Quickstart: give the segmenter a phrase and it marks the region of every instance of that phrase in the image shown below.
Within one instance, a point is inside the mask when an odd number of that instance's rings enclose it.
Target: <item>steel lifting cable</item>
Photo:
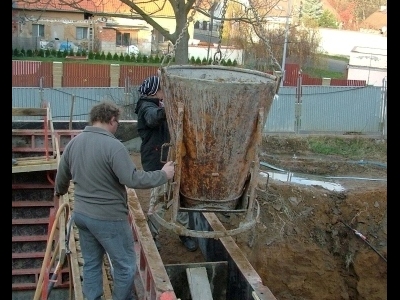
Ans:
[[[256,33],[260,39],[264,41],[265,44],[273,62],[279,69],[281,73],[283,72],[282,67],[277,60],[273,54],[271,46],[269,42],[266,37],[267,35],[265,30],[263,26],[262,25],[260,18],[253,4],[252,0],[249,0],[249,5],[254,15],[256,22],[256,24],[253,23],[253,28]]]
[[[360,238],[370,247],[387,263],[387,259],[381,254],[378,252],[376,248],[372,246],[364,235],[358,231],[354,229],[347,224],[340,220],[341,223],[343,224],[352,231],[354,232],[354,234]]]

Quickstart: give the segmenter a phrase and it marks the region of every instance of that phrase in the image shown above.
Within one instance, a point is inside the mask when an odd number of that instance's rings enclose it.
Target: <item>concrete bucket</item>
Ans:
[[[247,209],[249,202],[243,194],[248,194],[252,176],[251,167],[258,163],[258,147],[261,142],[262,132],[268,113],[279,85],[278,77],[252,70],[219,66],[204,66],[176,65],[166,67],[160,69],[161,85],[164,92],[164,103],[171,137],[170,158],[176,162],[175,177],[175,198],[179,197],[179,209],[201,211],[234,211],[239,208]],[[244,199],[245,204],[239,203]]]

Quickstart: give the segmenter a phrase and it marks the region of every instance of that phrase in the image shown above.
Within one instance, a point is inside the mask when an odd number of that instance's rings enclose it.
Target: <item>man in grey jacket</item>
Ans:
[[[67,194],[71,179],[74,185],[74,205],[72,217],[79,230],[79,236],[82,254],[84,262],[83,269],[83,292],[86,300],[100,300],[103,293],[102,266],[104,254],[109,254],[113,268],[113,287],[112,296],[113,300],[127,300],[134,299],[132,291],[136,269],[136,258],[133,235],[129,220],[129,212],[126,187],[133,188],[147,189],[162,185],[174,177],[174,164],[171,160],[165,164],[161,170],[153,171],[147,171],[137,170],[125,146],[114,136],[119,124],[120,108],[112,102],[102,102],[93,107],[90,112],[90,125],[68,143],[60,159],[55,181],[55,196]]]

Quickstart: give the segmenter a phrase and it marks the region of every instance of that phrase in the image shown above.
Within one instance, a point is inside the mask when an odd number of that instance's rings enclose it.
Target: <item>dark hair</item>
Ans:
[[[89,123],[92,124],[95,122],[108,123],[109,123],[114,116],[117,120],[118,119],[121,113],[121,109],[113,102],[107,101],[103,101],[98,104],[92,107],[92,108],[89,115]]]

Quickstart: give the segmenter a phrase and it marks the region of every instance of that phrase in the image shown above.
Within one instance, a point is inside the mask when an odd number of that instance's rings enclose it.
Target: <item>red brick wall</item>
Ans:
[[[18,36],[18,27],[19,29],[18,23],[18,19],[19,15],[16,11],[12,11],[12,35],[14,36]]]
[[[114,29],[104,28],[103,27],[100,38],[101,41],[110,42],[115,42],[116,40],[116,31]]]

